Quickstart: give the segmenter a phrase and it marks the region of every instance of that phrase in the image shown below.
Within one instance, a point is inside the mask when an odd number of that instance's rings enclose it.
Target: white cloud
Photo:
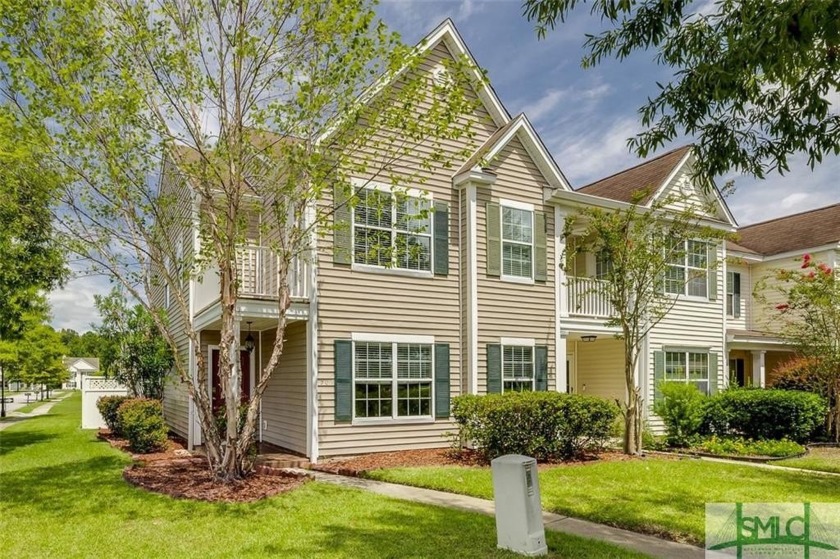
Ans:
[[[63,289],[53,291],[47,296],[51,306],[51,325],[57,329],[67,328],[82,332],[90,330],[92,324],[99,324],[100,317],[94,303],[94,295],[105,295],[111,290],[111,282],[105,276],[81,276],[70,280]]]

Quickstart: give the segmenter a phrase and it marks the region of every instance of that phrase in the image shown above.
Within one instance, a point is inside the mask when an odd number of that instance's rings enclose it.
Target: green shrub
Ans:
[[[138,453],[147,453],[162,450],[166,447],[168,430],[164,420],[162,406],[159,400],[136,398],[127,400],[120,405],[118,412],[119,421],[124,435],[129,442],[131,450]]]
[[[703,403],[706,397],[693,385],[679,382],[663,382],[658,387],[663,398],[655,403],[654,412],[664,421],[666,428],[666,442],[673,447],[688,447],[696,437],[703,422]]]
[[[122,432],[119,422],[118,414],[118,410],[121,404],[126,401],[132,398],[129,396],[112,395],[114,396],[102,396],[97,401],[97,407],[103,419],[107,426],[114,435],[121,436]]]
[[[807,442],[822,425],[826,417],[827,409],[824,399],[815,394],[805,392],[773,389],[744,389],[738,388],[721,392],[707,399],[704,405],[701,433],[710,435],[727,436],[739,436],[749,439],[759,440],[763,439],[776,440],[788,439],[798,442]]]
[[[740,438],[720,438],[713,436],[694,446],[694,450],[717,455],[755,456],[776,457],[787,457],[799,455],[805,452],[805,448],[795,442],[786,439],[780,440],[765,440],[753,441]]]
[[[453,398],[453,416],[459,427],[460,440],[471,442],[487,461],[505,454],[524,454],[542,461],[573,458],[588,449],[601,449],[608,439],[612,425],[619,412],[617,405],[597,397],[547,392],[513,392],[483,396],[468,395]]]

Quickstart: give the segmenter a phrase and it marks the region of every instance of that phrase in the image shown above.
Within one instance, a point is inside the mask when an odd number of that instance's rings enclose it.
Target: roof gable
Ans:
[[[474,171],[481,171],[483,166],[492,164],[493,161],[515,137],[519,140],[541,173],[552,188],[571,191],[571,187],[525,114],[521,113],[490,136],[456,172],[455,177]]]
[[[798,250],[803,250],[834,244],[840,244],[840,203],[821,208],[762,222],[739,229],[738,244],[766,256],[770,256]]]

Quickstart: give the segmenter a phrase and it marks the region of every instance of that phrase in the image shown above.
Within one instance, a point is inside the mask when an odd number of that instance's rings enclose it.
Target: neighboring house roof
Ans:
[[[456,177],[472,170],[481,170],[481,165],[492,165],[494,159],[508,144],[512,139],[518,137],[525,148],[552,188],[558,188],[569,191],[573,190],[567,180],[524,113],[520,113],[516,117],[493,133],[471,156],[453,176]]]
[[[840,243],[840,203],[829,206],[762,222],[739,229],[739,237],[738,244],[766,256]]]
[[[677,148],[627,169],[577,189],[578,192],[629,203],[647,204],[659,188],[674,171],[680,163],[691,150],[691,145]],[[641,190],[647,193],[641,200],[635,197]]]
[[[65,366],[74,368],[78,370],[85,369],[83,370],[98,371],[100,366],[99,358],[87,357],[68,357],[68,358],[63,359]]]

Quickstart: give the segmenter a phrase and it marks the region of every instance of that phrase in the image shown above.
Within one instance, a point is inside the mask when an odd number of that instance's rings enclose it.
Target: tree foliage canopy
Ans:
[[[684,134],[697,139],[698,171],[712,177],[734,170],[763,177],[770,171],[788,171],[788,159],[792,154],[805,153],[812,168],[827,155],[840,155],[840,4],[835,0],[720,0],[716,2],[683,0],[591,0],[591,13],[602,20],[608,29],[586,38],[583,65],[590,68],[610,56],[622,60],[639,51],[653,51],[658,63],[674,70],[672,81],[659,85],[659,94],[640,109],[642,125],[648,129],[628,142],[642,158]],[[535,22],[542,37],[587,0],[524,0],[525,17]]]

